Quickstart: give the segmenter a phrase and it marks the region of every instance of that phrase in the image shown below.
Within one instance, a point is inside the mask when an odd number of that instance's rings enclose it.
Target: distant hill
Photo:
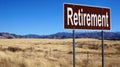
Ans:
[[[13,34],[9,33],[1,32],[0,34],[0,38],[7,39],[20,38],[54,38],[59,39],[72,38],[72,33],[64,32],[60,32],[55,34],[47,35],[38,35],[34,34],[22,35]],[[101,32],[85,32],[81,33],[77,32],[75,34],[75,38],[92,38],[101,39]],[[120,32],[104,32],[104,39],[109,39],[116,40],[120,40]]]

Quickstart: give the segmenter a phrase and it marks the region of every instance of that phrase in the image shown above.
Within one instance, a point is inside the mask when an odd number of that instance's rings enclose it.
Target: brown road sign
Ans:
[[[108,8],[99,7],[89,6],[78,5],[70,4],[64,4],[64,28],[67,29],[88,29],[103,30],[110,30],[110,9]]]

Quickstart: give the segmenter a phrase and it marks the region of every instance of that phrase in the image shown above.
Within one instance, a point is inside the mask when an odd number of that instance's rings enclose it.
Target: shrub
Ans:
[[[23,50],[22,49],[18,47],[8,47],[7,50],[10,51],[14,52],[19,51]]]

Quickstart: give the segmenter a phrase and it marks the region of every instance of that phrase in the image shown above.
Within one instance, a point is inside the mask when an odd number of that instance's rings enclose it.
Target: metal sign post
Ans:
[[[101,33],[102,41],[102,67],[104,67],[104,33],[102,29]]]
[[[76,67],[75,62],[76,64],[75,53],[75,29],[87,29],[98,30],[102,30],[101,33],[102,45],[101,43],[102,47],[101,45],[102,49],[102,67],[104,67],[104,34],[103,30],[110,30],[110,25],[111,27],[110,20],[110,8],[103,7],[89,6],[85,5],[71,4],[65,3],[64,6],[64,29],[73,29],[73,67]]]
[[[76,67],[76,63],[75,54],[76,56],[75,51],[75,30],[73,28],[73,67]]]

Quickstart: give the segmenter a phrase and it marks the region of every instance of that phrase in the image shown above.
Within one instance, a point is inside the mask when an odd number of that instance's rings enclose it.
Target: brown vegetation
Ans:
[[[72,67],[72,39],[0,39],[0,67]],[[101,67],[101,41],[96,39],[89,39],[85,38],[87,39],[76,39],[76,66],[79,67]],[[120,67],[120,41],[105,40],[104,44],[105,48],[105,67]]]

